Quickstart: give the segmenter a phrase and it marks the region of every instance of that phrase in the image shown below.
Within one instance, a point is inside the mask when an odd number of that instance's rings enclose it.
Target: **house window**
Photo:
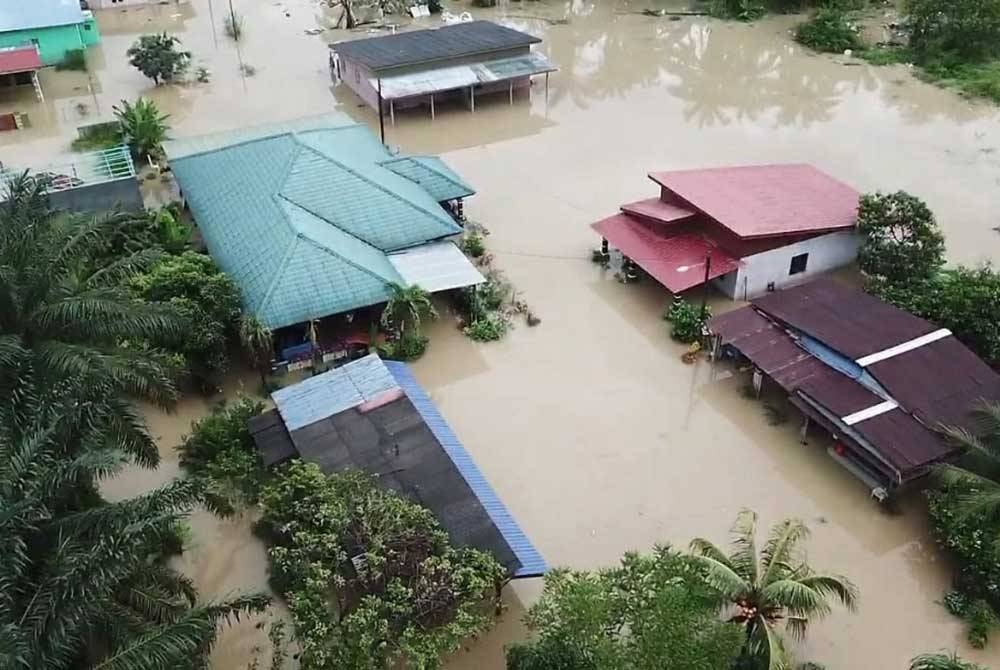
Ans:
[[[789,275],[793,275],[805,272],[807,268],[808,259],[809,253],[797,255],[792,257],[790,264]]]
[[[89,23],[85,23],[84,25],[84,29],[85,31],[89,31],[91,30],[91,26]]]

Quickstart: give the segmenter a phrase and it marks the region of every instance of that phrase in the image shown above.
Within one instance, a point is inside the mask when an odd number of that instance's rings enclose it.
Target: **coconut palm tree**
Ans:
[[[395,330],[401,339],[408,336],[415,336],[419,335],[422,318],[437,318],[437,313],[432,303],[430,294],[418,285],[402,286],[398,284],[391,284],[391,294],[381,317],[382,324],[385,328]]]
[[[690,553],[703,570],[706,583],[731,612],[730,620],[745,627],[746,638],[743,653],[745,657],[756,659],[766,670],[786,670],[791,665],[777,628],[782,621],[790,633],[798,639],[804,636],[811,618],[819,618],[831,611],[827,599],[834,598],[851,610],[855,608],[858,596],[856,587],[844,577],[815,571],[805,563],[800,546],[809,536],[808,528],[799,520],[789,519],[774,525],[759,555],[756,546],[757,514],[745,509],[737,517],[732,529],[732,549],[729,555],[706,539],[698,538],[691,542]]]
[[[253,314],[245,313],[241,317],[239,328],[239,338],[249,363],[260,375],[262,384],[266,385],[266,373],[269,369],[274,353],[273,332],[266,326]]]
[[[148,267],[161,253],[145,248],[116,258],[104,253],[111,237],[120,230],[125,214],[87,217],[58,214],[48,210],[45,181],[24,175],[8,184],[7,200],[0,207],[0,396],[16,400],[29,387],[50,397],[56,390],[73,391],[72,396],[108,413],[107,421],[119,428],[138,425],[138,417],[124,398],[137,398],[168,406],[176,397],[173,366],[167,354],[150,346],[180,339],[185,324],[171,307],[136,301],[123,287],[121,282]],[[156,464],[157,452],[147,434],[142,440],[118,444],[142,463]]]
[[[95,492],[95,481],[115,473],[127,460],[121,452],[107,447],[90,449],[67,459],[62,437],[75,432],[63,425],[80,419],[72,409],[54,420],[43,413],[23,429],[7,424],[0,426],[0,550],[5,558],[0,563],[0,667],[55,670],[96,669],[163,670],[198,666],[194,662],[205,655],[215,637],[217,624],[229,617],[260,610],[268,604],[265,596],[248,594],[223,603],[198,606],[192,582],[169,567],[163,543],[202,496],[197,484],[180,479],[142,496],[113,503],[103,502]]]
[[[942,465],[938,471],[939,480],[946,486],[959,486],[963,491],[959,499],[961,511],[964,515],[976,515],[992,520],[1000,520],[1000,403],[981,401],[971,409],[972,428],[948,427],[943,430],[951,443],[964,452],[958,465]]]
[[[140,97],[134,104],[122,99],[120,106],[114,106],[113,111],[121,126],[124,139],[135,158],[143,159],[158,156],[162,151],[162,143],[168,139],[169,127],[168,123],[169,115],[161,113],[153,101],[146,98]]]
[[[964,661],[954,654],[940,653],[934,654],[926,654],[915,657],[911,662],[908,670],[986,670],[982,666],[970,663]]]

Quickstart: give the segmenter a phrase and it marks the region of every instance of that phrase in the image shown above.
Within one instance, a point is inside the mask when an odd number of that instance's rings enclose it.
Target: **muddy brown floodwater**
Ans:
[[[721,540],[740,507],[754,507],[767,524],[794,514],[811,523],[813,563],[851,576],[863,593],[859,613],[836,612],[813,629],[799,654],[840,670],[901,670],[913,654],[948,646],[979,662],[1000,665],[998,644],[979,652],[966,648],[961,627],[936,601],[948,585],[948,568],[930,540],[919,495],[904,500],[894,516],[871,504],[863,487],[825,456],[821,444],[799,445],[794,425],[768,426],[760,405],[741,398],[738,378],[705,362],[685,366],[660,317],[669,296],[653,283],[624,286],[585,259],[597,240],[587,226],[625,201],[656,192],[644,175],[650,170],[728,164],[807,160],[864,191],[906,189],[929,201],[946,233],[953,262],[1000,261],[997,205],[1000,200],[1000,114],[918,81],[903,67],[876,69],[849,59],[808,54],[787,38],[793,17],[772,18],[747,26],[694,17],[676,21],[637,15],[642,3],[525,2],[474,13],[534,32],[546,41],[540,46],[561,69],[551,77],[547,97],[540,79],[529,96],[480,102],[475,112],[439,107],[436,121],[419,111],[399,115],[386,140],[408,151],[438,152],[479,190],[466,212],[492,230],[487,246],[543,322],[533,330],[520,325],[504,342],[484,346],[467,341],[446,317],[430,328],[431,348],[414,369],[505,502],[550,563],[587,569],[611,564],[627,549],[646,549],[660,541],[682,545],[697,534]],[[27,111],[33,128],[0,135],[0,159],[9,164],[42,162],[66,152],[76,124],[105,119],[117,100],[148,94],[169,112],[176,136],[339,110],[377,129],[376,117],[345,90],[332,86],[326,66],[326,42],[363,33],[305,34],[328,19],[310,0],[233,0],[248,30],[239,50],[213,24],[208,0],[189,3],[99,13],[105,43],[90,55],[91,74],[45,72],[46,104],[32,103],[31,92],[0,93],[0,111]],[[208,597],[265,586],[265,552],[249,534],[250,518],[221,522],[201,513],[194,518],[195,546],[182,562]],[[213,74],[212,83],[154,88],[125,63],[124,51],[139,33],[173,31]],[[524,635],[519,619],[541,587],[537,581],[514,584],[508,591],[509,610],[498,628],[449,660],[449,670],[500,670],[503,645]],[[190,398],[174,414],[148,413],[168,461],[156,474],[132,472],[107,485],[112,495],[133,494],[177,472],[172,447],[209,405]],[[224,634],[213,657],[219,670],[243,670],[263,635],[246,624]],[[239,58],[258,69],[252,77],[239,76]],[[215,1],[214,24],[221,25],[224,2]],[[733,305],[715,297],[717,311]]]

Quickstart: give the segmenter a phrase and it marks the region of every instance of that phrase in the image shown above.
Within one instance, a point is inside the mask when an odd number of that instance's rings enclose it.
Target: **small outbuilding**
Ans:
[[[950,460],[959,454],[938,432],[943,425],[974,429],[969,412],[978,400],[1000,401],[1000,376],[946,330],[860,291],[826,277],[758,298],[751,305],[713,317],[708,326],[712,356],[730,358],[754,367],[754,386],[759,390],[765,381],[776,384],[804,415],[803,438],[814,424],[834,437],[830,455],[869,486],[875,498],[884,499],[894,490],[925,475],[936,464]]]
[[[661,187],[659,196],[622,205],[618,213],[591,225],[602,237],[602,253],[607,259],[610,246],[621,251],[625,276],[631,278],[637,265],[675,294],[710,281],[729,297],[746,299],[854,262],[861,239],[855,232],[859,192],[808,164],[787,164],[654,172],[648,176]]]
[[[31,45],[36,46],[43,65],[55,65],[65,60],[70,51],[83,50],[100,42],[100,35],[97,24],[91,11],[82,9],[79,0],[0,0],[0,47],[16,47]]]
[[[529,34],[488,21],[473,21],[444,26],[440,28],[409,31],[383,36],[340,42],[331,45],[331,67],[336,76],[374,109],[381,109],[394,121],[396,109],[427,104],[433,118],[436,102],[458,96],[474,111],[477,98],[490,93],[505,93],[512,104],[516,92],[529,87],[531,77],[551,73],[557,69],[545,56],[530,49],[540,39]]]
[[[406,365],[370,355],[272,393],[275,408],[251,420],[248,426],[265,465],[269,467],[297,458],[317,464],[326,475],[357,468],[376,477],[381,486],[388,488],[430,509],[456,545],[473,547],[490,553],[516,578],[541,576],[547,570],[545,562],[518,525]]]

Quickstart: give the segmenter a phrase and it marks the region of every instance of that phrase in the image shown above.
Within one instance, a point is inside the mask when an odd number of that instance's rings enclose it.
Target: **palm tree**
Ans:
[[[963,661],[955,654],[938,653],[934,654],[924,654],[913,658],[908,670],[987,670],[981,666]]]
[[[198,667],[193,662],[206,654],[214,639],[219,621],[263,609],[269,600],[263,595],[245,595],[223,603],[198,606],[192,582],[169,567],[163,541],[202,497],[197,483],[181,479],[145,495],[114,503],[103,502],[95,492],[95,481],[115,473],[125,462],[124,454],[112,448],[93,448],[68,459],[61,437],[74,432],[63,425],[80,419],[72,409],[54,420],[44,415],[35,417],[24,431],[8,424],[0,425],[0,549],[5,557],[0,563],[0,667],[55,670],[92,669],[166,670],[181,667]]]
[[[123,136],[133,155],[137,158],[155,157],[162,152],[162,143],[167,140],[169,127],[167,122],[169,115],[161,113],[154,102],[146,98],[140,97],[134,104],[122,99],[120,106],[114,106],[113,111],[121,126]]]
[[[253,314],[244,313],[241,318],[239,328],[239,338],[251,366],[259,372],[262,384],[266,385],[266,372],[270,369],[270,365],[274,355],[273,332],[266,326]]]
[[[944,485],[962,487],[959,503],[963,514],[967,516],[976,515],[991,520],[1000,520],[1000,403],[981,401],[971,409],[971,429],[960,427],[948,427],[943,430],[950,442],[964,452],[958,465],[942,465],[938,471],[939,478]]]
[[[9,183],[7,199],[0,207],[0,396],[16,401],[29,388],[50,398],[57,390],[106,413],[105,420],[117,428],[109,431],[124,436],[123,428],[140,426],[139,418],[125,398],[137,398],[168,406],[175,400],[174,368],[167,354],[150,346],[179,339],[185,328],[182,320],[171,307],[138,302],[122,286],[123,281],[146,268],[161,255],[157,250],[143,249],[114,258],[105,253],[107,245],[129,215],[116,213],[97,217],[58,215],[48,209],[45,181],[23,175]],[[142,464],[155,465],[158,457],[151,439],[142,431],[128,430],[135,439],[118,444]]]
[[[809,536],[808,528],[799,520],[789,519],[774,525],[758,557],[756,545],[757,514],[745,509],[737,517],[732,529],[732,552],[728,555],[707,539],[697,538],[691,542],[690,551],[696,563],[703,568],[706,583],[732,612],[730,620],[745,626],[746,638],[743,651],[744,657],[757,659],[768,670],[785,670],[790,667],[790,661],[776,629],[782,620],[791,634],[799,639],[805,636],[810,617],[818,618],[831,611],[827,599],[834,597],[850,610],[855,609],[858,596],[856,587],[844,577],[816,572],[805,563],[800,546]]]
[[[422,319],[426,317],[437,318],[437,313],[432,303],[430,294],[418,285],[402,286],[398,284],[391,284],[391,294],[381,317],[381,323],[385,328],[395,330],[401,339],[410,336],[418,336]]]

